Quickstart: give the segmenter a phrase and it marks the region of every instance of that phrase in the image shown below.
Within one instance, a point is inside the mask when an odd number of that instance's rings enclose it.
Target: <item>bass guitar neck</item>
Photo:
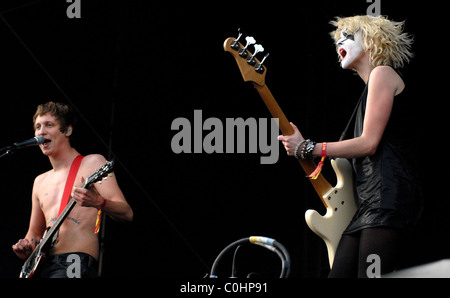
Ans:
[[[283,135],[292,135],[294,131],[290,123],[273,96],[266,84],[260,85],[253,83],[256,89],[263,100],[266,106],[270,112],[273,118],[279,118],[279,126],[281,131]],[[318,194],[320,198],[329,191],[332,187],[330,183],[326,180],[321,173],[318,178],[314,180],[310,179],[311,182],[315,190]],[[299,163],[307,175],[311,173],[316,169],[316,164],[311,160],[307,160],[299,159]],[[326,208],[327,206],[326,202],[322,198],[322,202]]]

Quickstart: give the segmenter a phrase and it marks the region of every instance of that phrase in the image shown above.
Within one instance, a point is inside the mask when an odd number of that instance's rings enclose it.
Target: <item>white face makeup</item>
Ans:
[[[343,69],[347,69],[351,68],[352,63],[364,52],[362,42],[362,34],[360,30],[355,34],[348,34],[344,28],[341,33],[340,39],[337,41],[338,49],[339,54],[341,58],[341,66]]]

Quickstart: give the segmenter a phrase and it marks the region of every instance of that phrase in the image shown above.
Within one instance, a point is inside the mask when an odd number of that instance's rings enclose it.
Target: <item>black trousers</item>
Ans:
[[[74,252],[52,255],[46,258],[45,262],[42,268],[39,273],[39,277],[44,278],[94,278],[98,277],[97,268],[97,261],[91,256],[85,253]]]
[[[334,260],[332,269],[329,274],[329,278],[361,278],[374,277],[375,273],[383,274],[391,272],[396,269],[404,242],[405,236],[401,230],[390,228],[380,227],[378,228],[369,228],[347,235],[343,235],[338,246]],[[380,266],[377,271],[375,266]]]

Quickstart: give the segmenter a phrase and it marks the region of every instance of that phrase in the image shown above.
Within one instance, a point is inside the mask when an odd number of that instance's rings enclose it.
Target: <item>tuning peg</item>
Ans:
[[[263,58],[259,64],[259,66],[263,66],[262,65],[266,59],[269,55],[271,53],[267,53]]]
[[[246,51],[248,47],[249,46],[256,43],[256,41],[252,36],[248,36],[245,38],[246,42],[247,42],[245,47],[239,51],[239,55],[244,58],[247,58],[248,54],[248,52]]]
[[[256,61],[254,57],[259,53],[262,52],[264,52],[264,49],[262,45],[260,44],[255,44],[254,46],[255,50],[253,54],[247,59],[247,63],[253,66],[254,65],[256,64]]]
[[[239,50],[240,47],[239,42],[240,37],[241,39],[242,33],[240,32],[240,28],[238,28],[238,33],[239,33],[237,38],[231,42],[230,46],[235,50]]]
[[[98,183],[101,184],[102,184],[103,180],[107,180],[108,176],[103,177],[102,179],[100,179]]]
[[[266,59],[269,55],[271,53],[267,53],[263,58],[260,63],[258,63],[255,67],[255,71],[261,74],[265,71],[265,67],[264,69],[263,64]]]

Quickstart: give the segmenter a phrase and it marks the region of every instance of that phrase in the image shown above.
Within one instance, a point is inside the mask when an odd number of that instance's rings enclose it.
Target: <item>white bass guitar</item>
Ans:
[[[307,224],[311,230],[324,240],[326,244],[328,253],[330,268],[332,267],[337,247],[343,232],[356,212],[357,204],[355,200],[353,184],[353,173],[351,163],[346,159],[338,158],[330,161],[335,172],[337,179],[337,184],[333,188],[321,173],[316,180],[310,180],[315,190],[326,208],[326,214],[322,216],[316,210],[306,210],[305,217]],[[264,52],[264,48],[260,45],[255,43],[255,38],[248,36],[246,38],[246,45],[244,46],[238,41],[242,35],[240,33],[238,38],[227,38],[224,43],[224,51],[231,53],[234,57],[245,82],[252,82],[258,92],[269,110],[273,118],[278,118],[280,129],[284,135],[292,135],[294,132],[289,122],[265,83],[265,79],[267,70],[263,64],[268,54],[260,61],[255,57],[258,53]],[[312,160],[299,160],[302,167],[307,174],[312,173],[316,167]],[[255,50],[253,54],[247,50],[250,45],[253,45]]]

